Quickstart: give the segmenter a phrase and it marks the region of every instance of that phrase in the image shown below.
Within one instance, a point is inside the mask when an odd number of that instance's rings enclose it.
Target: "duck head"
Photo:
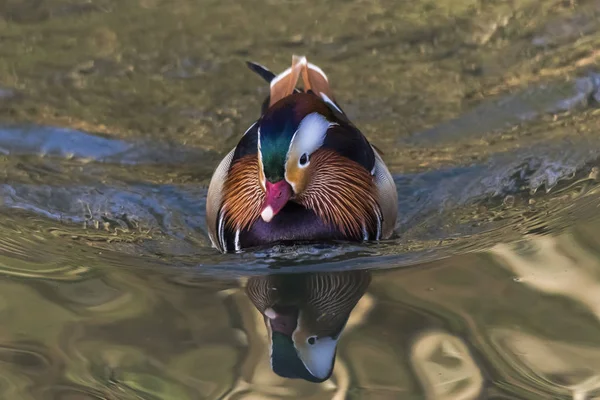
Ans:
[[[327,77],[319,68],[307,62],[306,58],[293,56],[292,66],[278,76],[273,76],[270,83],[269,107],[259,122],[258,133],[259,172],[261,185],[265,191],[265,200],[261,207],[261,217],[267,223],[294,197],[301,197],[311,176],[309,167],[313,153],[322,147],[326,134],[330,127],[337,125],[332,119],[332,112],[324,101],[329,98],[330,104],[336,106],[330,99],[331,94]],[[302,75],[306,88],[312,93],[303,93],[296,90],[297,81]],[[324,97],[314,96],[313,85]]]
[[[377,200],[376,185],[372,173],[376,161],[374,152],[366,139],[359,130],[354,127],[334,100],[327,78],[319,68],[307,62],[305,57],[294,57],[292,67],[277,76],[262,76],[270,80],[269,105],[255,125],[257,130],[258,180],[262,189],[259,213],[264,222],[268,223],[291,201],[313,210],[325,221],[335,225],[344,232],[361,237],[365,226],[375,226],[379,207]],[[304,92],[296,89],[297,81],[301,75],[304,82]],[[358,218],[347,218],[346,214],[352,214]]]
[[[258,130],[259,180],[265,192],[264,202],[261,206],[261,218],[268,223],[291,199],[302,199],[306,194],[307,187],[314,182],[315,172],[323,168],[328,155],[323,147],[329,130],[340,125],[335,122],[331,112],[324,103],[310,93],[296,93],[276,103],[260,120]]]
[[[327,380],[331,375],[333,370],[339,334],[342,330],[325,334],[320,336],[306,325],[305,317],[302,310],[295,306],[277,307],[265,309],[265,323],[270,336],[271,350],[271,366],[274,372],[282,377],[302,379],[318,383]]]
[[[331,376],[335,362],[338,341],[353,308],[365,292],[370,282],[370,274],[366,271],[349,271],[351,272],[286,275],[276,275],[250,278],[247,284],[246,291],[250,299],[264,316],[266,328],[270,338],[271,367],[274,372],[282,377],[302,379],[313,382],[323,382]]]

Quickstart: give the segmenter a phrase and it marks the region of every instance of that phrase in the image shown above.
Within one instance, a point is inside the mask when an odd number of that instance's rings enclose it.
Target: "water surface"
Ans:
[[[488,2],[468,1],[335,1],[324,3],[253,1],[128,0],[76,1],[0,1],[0,399],[246,399],[259,398],[362,399],[590,399],[600,396],[600,217],[600,69],[600,5],[599,1]],[[328,74],[338,101],[374,144],[382,149],[398,186],[400,214],[396,237],[381,243],[280,247],[223,256],[210,247],[204,220],[206,188],[214,168],[258,114],[267,87],[243,65],[248,58],[278,71],[286,68],[293,54],[305,54]],[[282,377],[271,371],[269,337],[260,308],[247,287],[287,281],[292,287],[316,277],[349,277],[366,279],[340,338],[333,376],[322,384]],[[336,309],[347,291],[329,290],[323,304]],[[324,318],[338,329],[341,310]]]

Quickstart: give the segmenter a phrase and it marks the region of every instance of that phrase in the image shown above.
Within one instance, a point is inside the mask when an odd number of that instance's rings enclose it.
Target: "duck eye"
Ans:
[[[303,153],[300,158],[299,161],[300,166],[305,166],[308,162],[308,157],[307,153]]]
[[[307,341],[310,345],[314,345],[316,342],[316,337],[312,336],[314,337],[309,337]]]

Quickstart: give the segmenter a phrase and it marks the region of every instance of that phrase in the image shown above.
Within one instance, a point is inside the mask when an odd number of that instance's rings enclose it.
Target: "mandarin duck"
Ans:
[[[381,240],[391,236],[395,227],[397,215],[397,195],[395,183],[379,152],[351,122],[335,100],[327,77],[319,67],[307,62],[306,58],[294,56],[291,67],[277,75],[258,64],[248,62],[249,67],[270,84],[270,93],[263,105],[260,118],[249,127],[234,149],[229,152],[216,168],[209,185],[206,208],[207,225],[211,242],[221,252],[237,252],[249,247],[302,242],[352,241]],[[300,77],[303,82],[303,89],[296,88]]]
[[[301,379],[313,382],[323,382],[331,376],[335,362],[338,341],[352,311],[367,289],[371,280],[370,271],[345,271],[325,273],[283,274],[253,277],[249,278],[246,285],[246,293],[253,304],[263,315],[270,341],[271,369],[281,377]]]

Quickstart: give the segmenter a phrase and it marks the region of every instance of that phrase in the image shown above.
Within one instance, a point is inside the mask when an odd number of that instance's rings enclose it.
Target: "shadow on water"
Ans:
[[[600,141],[600,105],[598,2],[439,2],[335,2],[336,24],[314,22],[316,15],[328,15],[331,5],[286,2],[193,4],[186,0],[66,2],[49,0],[33,2],[0,2],[0,378],[0,399],[359,399],[590,399],[600,396],[599,286],[600,278]],[[398,187],[400,215],[395,237],[378,243],[358,244],[340,243],[282,246],[223,256],[210,247],[204,220],[206,189],[214,167],[256,116],[266,88],[242,64],[248,58],[277,69],[287,63],[291,53],[305,53],[326,70],[345,110],[383,152]],[[358,22],[365,25],[363,35],[354,34]],[[264,21],[267,6],[276,21]]]

